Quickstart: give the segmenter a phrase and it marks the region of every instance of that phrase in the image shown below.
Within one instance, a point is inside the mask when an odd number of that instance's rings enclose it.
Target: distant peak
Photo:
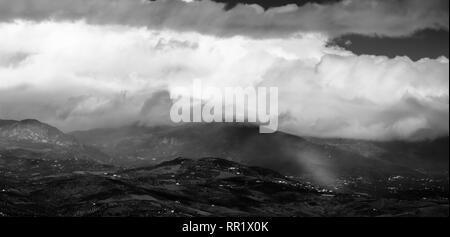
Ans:
[[[41,122],[35,119],[26,119],[21,121],[7,120],[0,120],[0,139],[18,142],[23,142],[25,141],[35,143],[49,144],[53,144],[61,146],[70,146],[77,145],[75,138],[65,134],[56,128],[50,125]]]
[[[21,120],[20,123],[26,123],[33,124],[34,123],[41,124],[43,123],[35,119],[24,119],[26,120]]]

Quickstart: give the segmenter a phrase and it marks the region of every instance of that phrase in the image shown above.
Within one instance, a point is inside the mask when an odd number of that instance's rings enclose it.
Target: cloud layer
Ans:
[[[178,32],[173,30],[113,25],[93,25],[83,21],[19,21],[0,23],[0,109],[0,117],[13,119],[36,118],[53,124],[66,130],[88,129],[98,127],[124,125],[138,120],[151,125],[167,122],[168,107],[171,101],[166,98],[172,88],[183,85],[189,85],[192,80],[201,79],[205,85],[224,86],[278,86],[280,91],[281,130],[299,135],[377,139],[400,139],[427,138],[449,134],[449,63],[447,58],[423,59],[415,62],[405,57],[390,58],[371,56],[357,56],[341,48],[327,47],[328,35],[318,33],[298,33],[289,37],[260,39],[243,36],[221,37],[194,32]]]
[[[7,21],[16,19],[43,20],[74,20],[85,19],[87,23],[100,24],[123,24],[131,26],[144,26],[154,29],[170,29],[180,31],[192,31],[220,36],[228,36],[243,35],[262,38],[286,36],[300,32],[319,32],[333,37],[346,34],[356,34],[398,37],[409,35],[419,30],[428,28],[449,30],[448,1],[444,0],[356,0],[346,0],[332,4],[323,5],[310,3],[299,7],[295,4],[272,8],[266,11],[258,5],[246,5],[240,4],[228,11],[224,10],[225,5],[207,0],[201,1],[160,0],[154,1],[130,0],[82,0],[78,1],[66,0],[53,1],[49,0],[0,0],[0,20]]]

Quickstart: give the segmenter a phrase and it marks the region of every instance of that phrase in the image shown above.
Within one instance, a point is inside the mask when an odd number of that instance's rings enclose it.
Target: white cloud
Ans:
[[[164,122],[164,106],[156,103],[168,103],[160,92],[181,85],[187,85],[194,79],[201,79],[205,86],[276,86],[280,87],[281,130],[301,135],[326,136],[340,136],[353,138],[382,139],[422,137],[431,137],[448,134],[449,104],[449,67],[447,58],[425,59],[415,62],[403,57],[392,59],[386,57],[358,56],[339,48],[326,48],[327,36],[322,34],[306,33],[279,39],[254,39],[241,36],[222,38],[190,32],[179,33],[168,30],[153,30],[137,27],[88,24],[82,21],[72,22],[39,22],[17,21],[0,25],[0,117],[13,119],[36,118],[53,124],[66,130],[87,129],[95,127],[124,125],[139,120],[152,124]]]

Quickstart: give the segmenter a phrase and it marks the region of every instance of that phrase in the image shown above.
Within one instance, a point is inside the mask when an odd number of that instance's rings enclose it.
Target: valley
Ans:
[[[449,182],[448,167],[442,166],[448,147],[442,147],[443,142],[427,143],[411,145],[403,144],[402,150],[390,148],[389,144],[381,144],[364,141],[330,140],[297,137],[286,134],[262,135],[253,132],[255,128],[247,126],[215,126],[200,130],[196,127],[146,128],[133,126],[115,130],[100,130],[67,134],[35,122],[36,127],[30,126],[28,120],[23,129],[21,122],[15,122],[14,134],[23,134],[19,136],[9,136],[11,123],[0,127],[0,216],[125,216],[154,217],[229,216],[285,216],[308,217],[359,216],[449,216],[448,194]],[[412,160],[420,160],[434,151],[435,155],[427,169],[417,169],[414,162],[404,162],[407,156]],[[58,140],[61,136],[73,142],[66,144]],[[403,158],[394,158],[403,152]]]

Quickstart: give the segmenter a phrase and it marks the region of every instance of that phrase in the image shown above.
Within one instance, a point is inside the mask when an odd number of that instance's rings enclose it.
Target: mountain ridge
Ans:
[[[30,142],[35,143],[47,143],[60,146],[73,146],[78,145],[75,138],[64,133],[55,127],[46,124],[34,119],[28,119],[19,121],[11,120],[0,120],[0,138],[8,140],[13,140]]]
[[[444,144],[448,137],[432,141],[414,142],[404,142],[398,141],[384,142],[344,139],[332,139],[301,137],[280,132],[268,135],[259,133],[257,127],[246,124],[192,124],[173,126],[146,127],[135,124],[119,128],[109,128],[75,132],[69,133],[79,140],[93,145],[108,154],[120,163],[133,163],[138,165],[155,164],[178,157],[220,157],[248,165],[254,165],[273,169],[282,173],[295,175],[301,173],[314,172],[318,171],[330,176],[351,173],[358,175],[381,172],[400,173],[406,172],[418,174],[422,172],[420,168],[424,168],[426,172],[446,172],[443,168],[448,162],[448,146]]]
[[[135,124],[118,128],[110,128],[71,132],[66,134],[51,126],[32,119],[19,121],[11,120],[0,120],[0,149],[15,149],[22,153],[21,149],[42,152],[48,157],[60,158],[89,159],[123,167],[136,167],[154,165],[180,157],[194,158],[209,157],[219,157],[243,164],[267,168],[289,175],[306,175],[322,183],[329,183],[342,175],[375,177],[397,174],[419,175],[431,172],[448,172],[448,138],[441,138],[433,141],[413,142],[379,142],[344,139],[330,139],[303,137],[278,132],[273,134],[260,134],[257,127],[247,124],[192,124],[173,126],[159,126],[151,127]]]
[[[98,162],[109,162],[109,157],[94,147],[81,143],[74,137],[64,133],[55,127],[52,126],[34,119],[20,120],[22,121],[12,120],[0,120],[0,151],[9,152],[15,151],[15,152],[24,156],[33,156],[44,157],[48,159],[79,159],[94,160]]]

